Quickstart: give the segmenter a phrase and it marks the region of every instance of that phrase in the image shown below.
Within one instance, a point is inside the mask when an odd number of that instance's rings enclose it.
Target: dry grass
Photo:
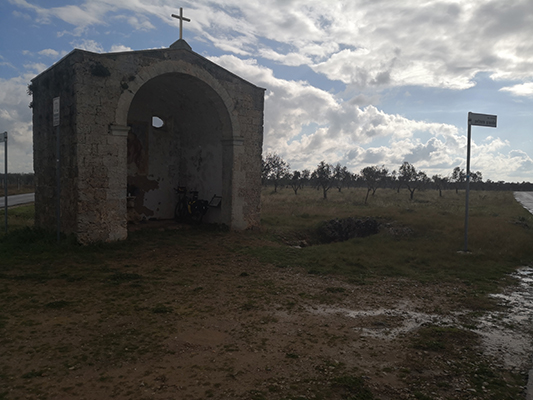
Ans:
[[[8,185],[8,196],[21,194],[32,193],[36,190],[35,189],[33,185]],[[3,185],[0,189],[0,197],[3,197],[5,192]],[[3,179],[3,176],[1,176],[0,179]]]
[[[8,208],[8,231],[15,230],[27,227],[32,227],[34,224],[34,208],[33,204],[29,204],[31,205],[26,205]],[[5,217],[5,213],[4,209],[0,209],[0,219],[2,223],[2,227],[1,231],[0,236],[5,233],[4,227]]]
[[[522,265],[530,265],[533,261],[533,217],[516,202],[511,192],[472,192],[470,198],[469,239],[470,254],[462,254],[464,239],[465,198],[463,192],[445,191],[441,198],[436,191],[416,192],[413,202],[406,191],[379,190],[364,205],[365,189],[352,189],[341,192],[331,191],[326,201],[313,189],[307,188],[296,195],[288,189],[274,194],[268,189],[263,190],[263,229],[275,239],[282,243],[296,245],[304,240],[311,244],[317,244],[316,230],[320,223],[328,219],[351,217],[374,217],[382,223],[381,232],[375,236],[364,238],[357,238],[341,243],[315,245],[301,249],[286,247],[255,250],[262,258],[280,266],[295,265],[303,266],[313,273],[334,273],[366,279],[376,276],[400,276],[422,280],[441,280],[460,279],[479,286],[481,290],[490,290],[507,273]],[[391,227],[406,228],[411,234],[405,237],[391,234]]]

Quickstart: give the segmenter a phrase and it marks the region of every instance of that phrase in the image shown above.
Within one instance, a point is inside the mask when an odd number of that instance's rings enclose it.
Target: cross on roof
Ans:
[[[180,7],[180,14],[178,15],[174,14],[170,15],[175,18],[179,19],[180,23],[180,34],[179,39],[182,39],[182,33],[183,21],[191,22],[190,21],[190,19],[183,17],[183,8]]]

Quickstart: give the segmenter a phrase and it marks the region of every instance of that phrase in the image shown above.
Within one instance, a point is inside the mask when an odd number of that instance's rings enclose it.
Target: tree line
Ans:
[[[457,192],[466,187],[466,173],[464,169],[456,166],[448,177],[437,174],[430,177],[410,163],[405,161],[399,166],[398,170],[389,171],[386,167],[377,165],[365,167],[358,173],[353,173],[339,163],[334,165],[321,161],[313,171],[306,169],[300,171],[296,170],[292,171],[289,164],[276,153],[268,153],[262,160],[262,182],[264,186],[271,185],[277,193],[279,187],[290,187],[297,195],[299,190],[306,186],[312,187],[322,191],[323,198],[327,200],[327,194],[330,189],[335,188],[340,192],[343,188],[366,187],[365,205],[370,194],[374,195],[378,188],[392,188],[399,192],[402,187],[409,191],[410,199],[413,199],[417,190],[436,189],[442,197],[442,190],[453,189]],[[533,190],[533,184],[528,182],[516,183],[496,182],[489,180],[484,181],[481,171],[474,172],[470,171],[470,188],[474,190]]]

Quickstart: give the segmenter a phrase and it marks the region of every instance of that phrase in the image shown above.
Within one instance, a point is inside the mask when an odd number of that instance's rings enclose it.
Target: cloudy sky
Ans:
[[[264,152],[276,152],[289,162],[293,169],[314,169],[321,160],[334,164],[338,162],[355,172],[368,165],[384,165],[393,170],[406,160],[429,175],[449,175],[455,166],[465,167],[467,119],[468,111],[498,115],[498,128],[472,127],[472,170],[482,171],[484,179],[533,182],[533,0],[192,0],[1,0],[0,5],[0,130],[9,132],[9,169],[12,173],[33,171],[30,97],[26,88],[32,78],[76,48],[97,52],[126,51],[167,47],[179,38],[179,22],[170,16],[182,7],[190,22],[184,22],[184,38],[196,52],[266,90]],[[3,151],[0,147],[0,159],[3,166]]]

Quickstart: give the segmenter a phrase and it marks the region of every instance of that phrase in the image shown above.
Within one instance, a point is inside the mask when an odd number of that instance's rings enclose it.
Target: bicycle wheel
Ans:
[[[198,223],[199,222],[201,217],[198,212],[197,206],[198,204],[196,200],[190,200],[188,204],[188,209],[189,215],[192,221],[196,223]]]
[[[204,200],[197,200],[192,204],[191,211],[191,216],[194,222],[199,223],[201,222],[208,209],[208,202]]]
[[[188,213],[187,208],[186,199],[181,199],[177,202],[174,213],[175,219],[175,220],[180,222],[185,221],[186,218]]]

